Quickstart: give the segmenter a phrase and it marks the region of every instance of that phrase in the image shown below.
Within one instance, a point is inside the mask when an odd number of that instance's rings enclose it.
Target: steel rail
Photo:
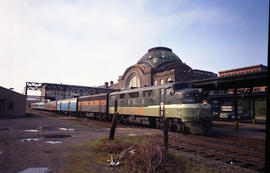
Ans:
[[[209,143],[198,141],[196,141],[194,140],[181,138],[180,140],[183,141],[190,143],[203,145],[209,147],[209,146],[217,149],[223,149],[227,151],[233,152],[244,153],[242,154],[247,154],[258,157],[264,159],[264,153],[261,153],[249,151],[235,148],[227,146],[220,145]],[[174,140],[176,140],[175,138]]]

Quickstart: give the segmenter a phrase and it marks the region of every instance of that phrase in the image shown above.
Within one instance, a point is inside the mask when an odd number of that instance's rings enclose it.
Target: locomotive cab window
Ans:
[[[182,96],[182,103],[201,103],[202,101],[202,97],[200,92],[198,91],[193,91],[191,92],[184,92]]]

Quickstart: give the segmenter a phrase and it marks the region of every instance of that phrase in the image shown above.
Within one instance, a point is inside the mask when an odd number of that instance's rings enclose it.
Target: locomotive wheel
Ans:
[[[120,116],[119,119],[118,119],[120,124],[124,124],[124,117],[122,116]]]
[[[183,128],[183,132],[184,134],[188,134],[190,130],[189,131],[189,127],[187,127],[184,123]]]
[[[156,118],[156,125],[157,129],[158,129],[162,130],[163,128],[163,120],[160,118]]]
[[[185,134],[189,133],[189,127],[187,127],[184,123],[180,122],[179,125],[179,131]]]
[[[156,118],[152,117],[147,118],[149,119],[149,123],[151,128],[156,128],[157,124],[156,122]]]
[[[178,127],[177,126],[176,124],[173,124],[170,126],[171,130],[171,131],[176,132]]]

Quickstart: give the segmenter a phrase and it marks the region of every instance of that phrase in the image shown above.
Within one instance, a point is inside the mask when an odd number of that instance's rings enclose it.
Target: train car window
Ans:
[[[150,97],[154,97],[155,95],[158,91],[159,90],[150,90],[149,93],[150,91],[149,96]],[[155,92],[154,93],[154,91],[155,91]],[[158,94],[157,93],[157,95],[158,95]]]
[[[139,92],[132,92],[134,93],[129,93],[130,98],[134,98],[139,97]]]
[[[125,98],[125,94],[120,94],[120,99],[121,99]]]
[[[143,98],[141,98],[141,104],[144,105],[145,103],[145,99]]]
[[[148,95],[148,91],[143,91],[143,97],[147,97]]]
[[[115,99],[116,99],[116,95],[111,95],[110,98],[110,100]]]
[[[153,99],[151,97],[149,100],[150,104],[154,103],[153,102]]]
[[[152,97],[153,95],[153,94],[152,90],[147,90],[149,91],[143,91],[143,97]]]

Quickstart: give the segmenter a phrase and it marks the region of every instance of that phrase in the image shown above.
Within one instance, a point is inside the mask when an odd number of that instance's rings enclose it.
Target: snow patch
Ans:
[[[37,168],[32,167],[31,168],[27,168],[17,173],[45,173],[49,171],[49,168],[47,167],[35,167]]]
[[[26,139],[22,139],[21,141],[26,142],[37,142],[41,139],[37,138],[24,138]]]
[[[73,128],[59,128],[59,130],[68,131],[75,131],[75,129]]]
[[[29,130],[23,130],[26,132],[39,132],[39,130],[36,130],[33,129]]]
[[[51,144],[59,144],[63,142],[61,141],[46,141],[46,143]]]

